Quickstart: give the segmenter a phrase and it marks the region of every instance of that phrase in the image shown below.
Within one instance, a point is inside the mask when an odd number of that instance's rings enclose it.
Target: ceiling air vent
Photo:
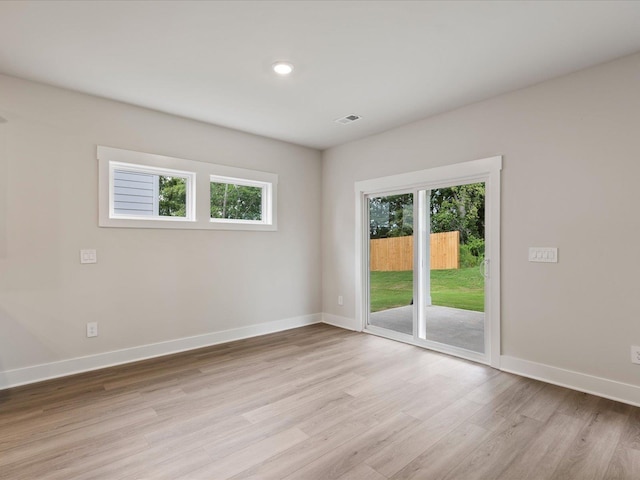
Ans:
[[[362,117],[358,115],[354,114],[351,114],[344,117],[335,120],[335,122],[340,124],[345,125],[349,124],[361,119]]]

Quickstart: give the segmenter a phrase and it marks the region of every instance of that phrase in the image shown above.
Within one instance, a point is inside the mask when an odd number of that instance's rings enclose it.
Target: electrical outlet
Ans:
[[[344,304],[344,300],[342,295],[338,296],[338,304],[339,306],[343,306]]]
[[[631,346],[631,362],[635,364],[640,364],[640,347],[638,346]]]
[[[98,323],[96,322],[88,322],[86,326],[86,331],[87,337],[97,337],[98,335]]]

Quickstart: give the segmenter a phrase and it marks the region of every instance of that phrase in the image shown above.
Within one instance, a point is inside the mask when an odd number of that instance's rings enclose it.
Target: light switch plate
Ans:
[[[80,250],[80,263],[83,264],[88,264],[97,263],[97,253],[95,249],[82,249],[84,250]]]
[[[532,262],[554,263],[558,263],[558,248],[552,247],[529,247],[529,261]]]
[[[631,362],[635,364],[640,364],[640,347],[636,346],[631,346]]]

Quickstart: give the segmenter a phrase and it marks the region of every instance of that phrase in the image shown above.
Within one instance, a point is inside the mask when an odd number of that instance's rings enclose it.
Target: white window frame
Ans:
[[[103,146],[97,146],[97,152],[99,175],[99,227],[178,229],[233,230],[277,231],[277,194],[278,174],[159,155]],[[174,217],[114,215],[113,204],[113,171],[125,164],[127,169],[136,169],[141,172],[191,178],[191,192],[188,196],[187,217]],[[236,183],[264,186],[263,205],[263,221],[232,220],[221,222],[211,220],[210,184],[212,178],[221,178],[232,179]]]
[[[183,171],[119,162],[113,161],[109,163],[109,218],[114,219],[137,220],[150,221],[148,220],[167,221],[195,221],[195,173],[191,172]],[[121,171],[182,178],[186,180],[186,214],[184,217],[172,216],[150,215],[119,214],[115,212],[115,195],[114,176],[116,170]]]
[[[224,183],[232,185],[255,187],[260,188],[262,192],[261,197],[261,220],[230,219],[222,218],[216,218],[210,217],[210,222],[216,223],[227,224],[268,225],[272,222],[272,217],[271,195],[272,185],[270,182],[259,181],[216,175],[210,175],[210,183]]]

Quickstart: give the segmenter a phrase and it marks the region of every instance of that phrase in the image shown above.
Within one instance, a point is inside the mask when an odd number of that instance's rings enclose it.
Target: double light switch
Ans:
[[[80,250],[80,263],[83,264],[88,264],[97,263],[97,253],[95,249],[82,249],[84,250]]]

